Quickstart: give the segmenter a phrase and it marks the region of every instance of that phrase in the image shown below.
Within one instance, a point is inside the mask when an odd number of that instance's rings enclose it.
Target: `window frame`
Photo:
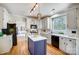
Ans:
[[[53,32],[64,32],[64,34],[66,30],[67,32],[67,15],[65,14],[66,15],[62,15],[52,18],[52,26]],[[65,24],[65,30],[58,30],[54,29],[54,24],[53,19],[55,18],[62,17],[65,16],[66,17]]]

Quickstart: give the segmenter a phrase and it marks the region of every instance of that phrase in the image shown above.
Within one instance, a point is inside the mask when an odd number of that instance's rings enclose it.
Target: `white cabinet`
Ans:
[[[79,29],[79,7],[75,8],[74,8],[68,11],[67,14],[67,20],[68,28],[73,29],[77,29],[75,28]]]
[[[3,21],[3,10],[0,6],[0,29],[2,29]]]
[[[61,49],[64,53],[65,51],[65,47],[66,43],[65,38],[61,37],[59,37],[59,45],[60,51]]]
[[[47,29],[47,18],[46,18],[42,20],[42,29]]]
[[[76,12],[76,8],[72,9],[67,12],[67,25],[69,29],[76,29],[77,25],[75,24],[77,23],[76,18],[76,14],[77,16]]]
[[[51,34],[47,34],[42,32],[41,35],[42,36],[46,37],[47,39],[47,43],[50,44],[51,44]]]
[[[79,55],[79,39],[77,40],[76,41],[76,54]]]
[[[50,44],[51,44],[51,35],[50,34],[46,34],[47,39],[47,43]]]
[[[1,7],[0,8],[0,29],[5,28],[7,28],[7,23],[9,19],[9,14],[7,10],[5,8]]]
[[[77,29],[79,29],[79,8],[75,9],[77,10]]]
[[[7,35],[9,36],[4,35],[3,37],[0,37],[0,54],[6,53],[10,51],[12,47],[12,35]]]
[[[7,10],[5,9],[3,9],[4,13],[3,11],[3,28],[6,29],[7,28],[7,24],[9,20],[9,14]]]
[[[52,19],[50,17],[46,17],[48,18],[43,18],[45,19],[41,20],[42,25],[42,29],[48,29],[52,30]]]
[[[59,47],[61,51],[62,49],[62,51],[67,53],[70,54],[76,54],[76,41],[77,40],[68,38],[62,37],[60,37],[59,40]]]
[[[70,54],[76,54],[76,40],[74,39],[67,39],[66,44],[66,52]]]

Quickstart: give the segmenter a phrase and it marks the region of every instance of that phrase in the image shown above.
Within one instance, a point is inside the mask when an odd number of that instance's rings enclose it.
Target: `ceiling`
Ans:
[[[30,11],[34,5],[36,3],[0,3],[0,6],[2,6],[6,8],[11,14],[25,16],[30,15]],[[73,4],[69,3],[41,3],[39,4],[40,6],[40,12],[44,15],[53,14],[54,12],[58,12],[66,9],[71,5]],[[33,15],[37,15],[38,11],[39,8],[37,7],[32,14]],[[53,12],[52,9],[55,9]]]

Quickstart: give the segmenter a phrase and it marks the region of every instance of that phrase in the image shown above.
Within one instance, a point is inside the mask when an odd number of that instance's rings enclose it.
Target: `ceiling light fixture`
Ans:
[[[51,15],[55,13],[55,9],[53,8],[50,12]]]
[[[31,13],[30,14],[31,16]]]
[[[30,16],[31,14],[36,8],[37,6],[38,8],[38,4],[36,2],[35,4],[31,10],[30,11]]]

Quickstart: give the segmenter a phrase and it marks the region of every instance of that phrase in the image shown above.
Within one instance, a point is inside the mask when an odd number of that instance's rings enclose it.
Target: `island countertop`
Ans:
[[[27,37],[31,38],[31,40],[35,41],[46,40],[47,38],[40,35],[30,35]]]

